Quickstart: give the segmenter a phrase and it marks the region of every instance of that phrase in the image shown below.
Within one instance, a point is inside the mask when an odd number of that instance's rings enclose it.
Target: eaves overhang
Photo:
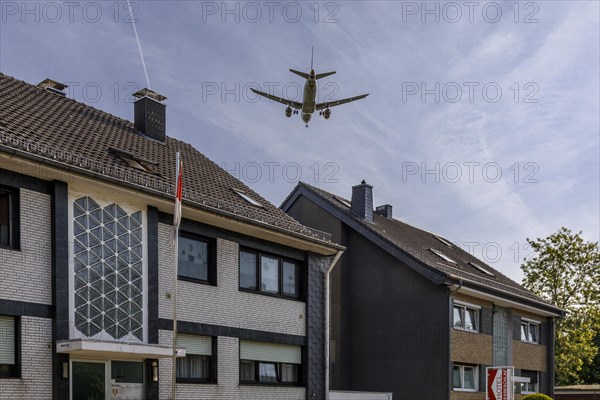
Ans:
[[[343,246],[312,236],[292,231],[281,226],[277,226],[269,223],[240,215],[205,204],[187,199],[183,199],[184,213],[186,208],[205,215],[209,219],[223,228],[222,222],[226,222],[227,228],[244,234],[256,234],[263,239],[273,241],[303,250],[326,256],[332,256],[341,250],[346,250]],[[66,171],[75,175],[143,193],[164,202],[174,202],[174,194],[158,190],[138,184],[121,180],[80,167],[60,162],[6,145],[0,142],[0,155],[4,153],[16,157],[24,162],[29,162],[35,164],[42,164],[51,170]],[[32,168],[31,171],[42,172],[37,168]]]
[[[163,346],[151,344],[116,342],[101,341],[84,339],[75,339],[71,340],[59,341],[56,344],[56,352],[62,354],[68,354],[74,357],[107,359],[108,358],[141,360],[148,359],[172,358],[173,354],[173,348],[169,346]],[[177,356],[183,356],[179,348]]]

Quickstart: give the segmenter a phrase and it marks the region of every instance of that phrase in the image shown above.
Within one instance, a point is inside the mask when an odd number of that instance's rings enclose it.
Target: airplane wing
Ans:
[[[365,95],[361,95],[353,97],[340,100],[328,101],[329,102],[318,103],[316,106],[316,110],[320,111],[321,110],[332,107],[344,104],[358,100],[366,98],[369,94],[363,94]]]
[[[264,97],[268,98],[272,100],[289,106],[296,109],[301,109],[302,107],[302,103],[275,96],[267,93],[256,90],[253,88],[251,88],[252,91],[257,94]]]

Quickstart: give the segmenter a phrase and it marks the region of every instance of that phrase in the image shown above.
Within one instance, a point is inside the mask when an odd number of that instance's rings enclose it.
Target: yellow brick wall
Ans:
[[[536,371],[546,371],[547,349],[545,345],[531,344],[513,340],[513,363],[515,368]]]
[[[492,365],[492,336],[479,333],[475,333],[452,329],[451,336],[451,361],[458,362],[476,364]]]

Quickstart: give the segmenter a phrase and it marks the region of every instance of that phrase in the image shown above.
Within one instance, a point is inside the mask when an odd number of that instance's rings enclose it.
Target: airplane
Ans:
[[[320,103],[316,103],[317,90],[318,90],[317,80],[335,74],[337,71],[316,74],[314,68],[314,46],[311,52],[311,69],[309,74],[292,69],[289,71],[306,79],[303,92],[303,101],[299,102],[276,96],[251,88],[254,93],[286,105],[285,114],[288,118],[300,111],[302,112],[302,119],[307,127],[312,115],[315,111],[319,111],[319,115],[322,115],[326,120],[330,118],[331,114],[330,108],[336,106],[365,98],[369,94],[365,94],[345,99],[328,101]]]

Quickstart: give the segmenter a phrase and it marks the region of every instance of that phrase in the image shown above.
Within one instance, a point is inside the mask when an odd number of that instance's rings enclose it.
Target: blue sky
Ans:
[[[152,88],[167,97],[168,135],[185,140],[277,205],[300,180],[349,198],[352,186],[364,179],[374,186],[375,204],[393,204],[395,218],[444,236],[520,282],[522,258],[530,254],[525,238],[544,237],[564,226],[582,233],[587,240],[598,241],[600,213],[599,184],[600,9],[598,1],[448,2],[375,1],[271,2],[133,1],[135,17]],[[131,92],[147,85],[125,1],[68,2],[2,1],[0,11],[0,71],[34,84],[47,77],[70,83],[69,96],[124,118],[132,119]],[[285,119],[284,106],[256,97],[248,90],[252,87],[295,98],[303,80],[288,72],[288,67],[308,71],[313,44],[317,72],[336,70],[337,74],[320,82],[321,99],[371,93],[367,99],[333,109],[330,121],[314,115],[308,130],[297,116]]]

